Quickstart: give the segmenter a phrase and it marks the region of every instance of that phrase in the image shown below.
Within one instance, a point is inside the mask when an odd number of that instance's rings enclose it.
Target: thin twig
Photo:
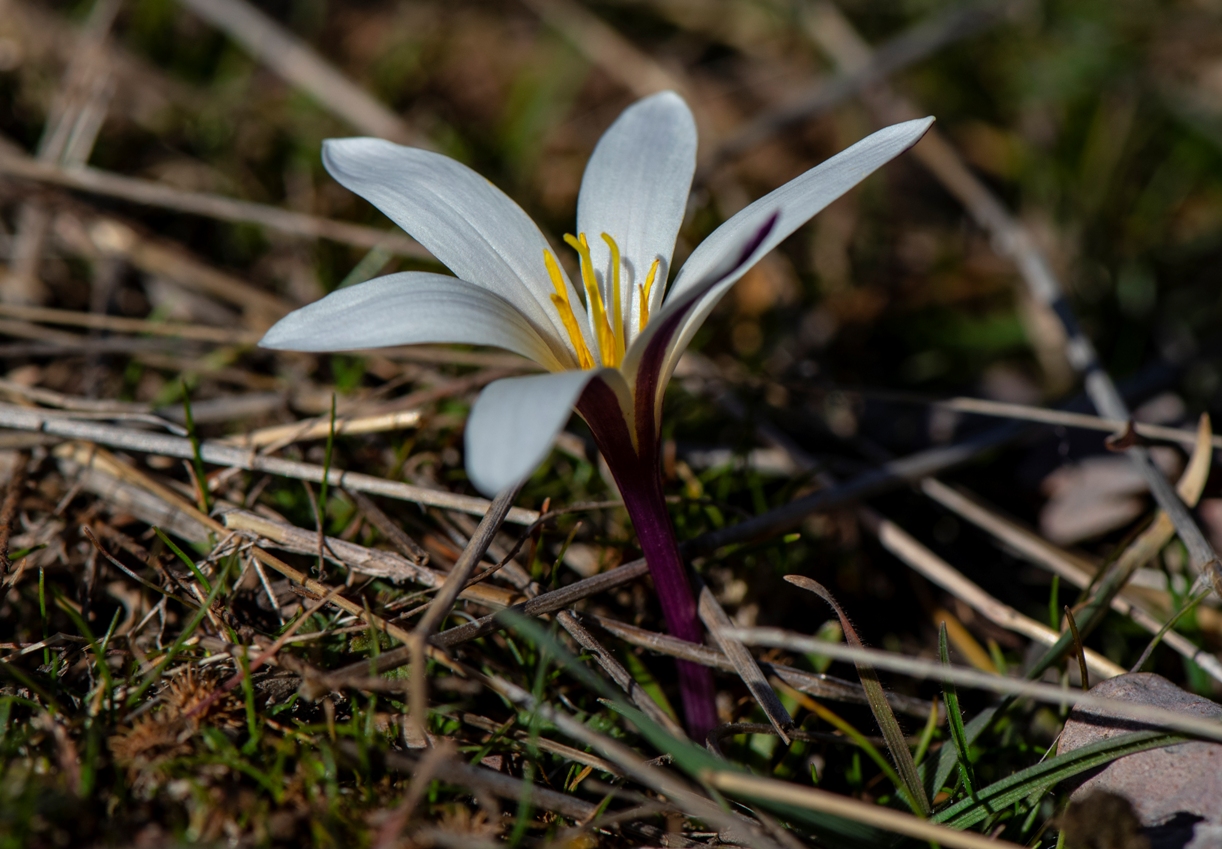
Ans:
[[[424,663],[425,647],[439,625],[449,614],[454,604],[503,523],[522,486],[520,482],[501,491],[490,505],[461,555],[447,575],[441,588],[412,632],[413,641],[406,643],[412,654],[409,693],[410,711],[408,719],[416,724],[422,737],[426,730],[427,694]]]
[[[1029,698],[1056,705],[1076,705],[1113,711],[1125,718],[1174,730],[1208,739],[1222,741],[1222,725],[1213,719],[1198,717],[1159,707],[1097,696],[1058,686],[986,673],[965,667],[951,666],[904,654],[836,644],[777,628],[735,628],[733,634],[747,645],[769,646],[853,663],[864,662],[879,668],[920,680],[946,681],[993,692]]]
[[[359,86],[352,82],[305,43],[268,16],[242,0],[179,0],[197,14],[222,30],[289,82],[311,95],[326,108],[366,134],[393,141],[428,147],[427,143],[401,118]]]
[[[400,233],[299,213],[268,205],[207,193],[184,191],[158,182],[124,176],[89,167],[65,168],[0,153],[0,174],[49,184],[137,203],[234,223],[254,224],[299,237],[327,239],[369,249],[377,247],[402,256],[421,258],[432,257],[419,243]]]
[[[679,739],[686,736],[680,725],[662,709],[636,681],[622,664],[591,634],[571,611],[562,611],[557,617],[557,621],[583,649],[591,653],[595,660],[611,678],[629,697],[640,710]]]
[[[790,734],[794,727],[794,721],[768,682],[756,661],[742,644],[727,636],[727,632],[734,624],[705,584],[699,588],[698,609],[700,618],[747,688],[776,731],[777,735],[787,746],[790,742]]]

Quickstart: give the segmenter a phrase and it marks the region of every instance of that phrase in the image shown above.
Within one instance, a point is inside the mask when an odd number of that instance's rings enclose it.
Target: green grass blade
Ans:
[[[188,568],[199,582],[207,595],[212,593],[212,584],[198,567],[194,560],[187,555],[157,526],[152,529],[158,537]]]
[[[955,685],[944,681],[943,688],[951,737],[958,755],[958,767],[966,790],[969,796],[974,796],[975,781],[969,758],[969,746],[960,708]],[[950,666],[946,625],[943,621],[939,630],[939,653],[941,661],[946,666]]]
[[[977,790],[974,798],[965,799],[939,812],[933,817],[934,821],[959,829],[965,829],[1005,810],[1018,801],[1042,793],[1047,789],[1073,776],[1111,762],[1125,755],[1174,744],[1185,740],[1185,736],[1158,731],[1141,731],[1114,736],[1049,759]]]
[[[200,445],[195,426],[188,388],[184,380],[182,386],[184,414],[187,435],[192,447],[193,459],[193,465],[199,489],[199,508],[205,515],[209,515],[211,511],[211,496],[209,491],[200,449]]]

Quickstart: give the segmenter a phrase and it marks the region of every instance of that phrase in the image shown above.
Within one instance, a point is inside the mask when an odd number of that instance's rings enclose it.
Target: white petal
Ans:
[[[454,277],[426,272],[406,272],[393,274],[339,290],[283,318],[270,329],[259,344],[266,348],[303,351],[340,351],[419,343],[457,343],[496,346],[523,355],[552,370],[566,367],[534,328],[506,301],[483,288]]]
[[[600,375],[598,369],[509,378],[493,382],[483,390],[472,409],[465,431],[466,467],[471,481],[481,492],[491,496],[529,476],[547,456],[556,435],[568,420],[574,406],[590,380]]]
[[[550,247],[536,225],[515,202],[474,170],[443,155],[372,138],[330,139],[323,144],[324,167],[344,186],[368,200],[432,252],[435,257],[459,277],[496,293],[526,317],[535,327],[556,336],[567,348],[572,346],[550,299],[553,289],[543,261],[543,251]],[[570,303],[580,303],[570,283]]]
[[[755,262],[828,205],[843,195],[880,167],[915,144],[933,123],[932,117],[897,124],[878,131],[746,207],[727,221],[697,247],[683,267],[667,295],[667,304],[671,299],[682,300],[688,288],[698,287],[731,254],[735,253],[773,215],[777,216],[776,224],[750,260],[701,296],[701,301],[684,320],[684,325],[671,342],[671,353],[663,371],[661,385],[665,384],[683,350],[721,297]]]
[[[585,170],[578,200],[578,231],[587,234],[595,267],[603,277],[606,297],[610,302],[610,250],[600,235],[605,232],[615,239],[621,251],[621,308],[631,331],[639,325],[639,300],[635,293],[637,284],[643,284],[655,258],[661,260],[655,290],[660,297],[665,285],[675,241],[683,219],[696,162],[697,137],[695,124],[687,104],[675,92],[663,92],[643,99],[628,108],[602,136]]]

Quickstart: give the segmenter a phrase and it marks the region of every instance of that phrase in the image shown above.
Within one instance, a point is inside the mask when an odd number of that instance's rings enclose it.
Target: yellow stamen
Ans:
[[[606,312],[594,273],[593,264],[587,239],[583,233],[576,237],[566,233],[563,240],[579,253],[581,274],[586,291],[587,303],[595,330],[603,366],[613,367],[617,365],[615,340],[606,316]]]
[[[655,259],[652,263],[645,282],[643,286],[638,286],[638,290],[640,295],[640,308],[639,329],[643,332],[649,320],[649,301],[652,288],[660,266],[660,259]]]
[[[584,370],[594,368],[595,362],[585,343],[570,303],[566,284],[556,259],[549,250],[545,249],[543,253],[546,268],[556,292],[550,296],[558,312],[577,354],[580,367]]]
[[[624,356],[626,347],[625,338],[623,308],[621,297],[621,255],[617,244],[609,234],[603,232],[601,236],[608,246],[611,254],[612,278],[612,299],[613,332],[615,339],[617,361],[622,361]]]

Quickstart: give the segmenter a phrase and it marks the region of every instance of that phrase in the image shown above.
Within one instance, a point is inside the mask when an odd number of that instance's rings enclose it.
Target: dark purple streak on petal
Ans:
[[[664,304],[664,315],[659,316],[661,324],[655,331],[638,365],[635,390],[636,426],[640,445],[657,443],[655,409],[659,378],[669,345],[685,318],[707,292],[747,263],[756,261],[755,253],[772,231],[779,217],[779,212],[775,212],[743,247],[733,261],[724,264],[686,292],[682,301],[676,306]]]

